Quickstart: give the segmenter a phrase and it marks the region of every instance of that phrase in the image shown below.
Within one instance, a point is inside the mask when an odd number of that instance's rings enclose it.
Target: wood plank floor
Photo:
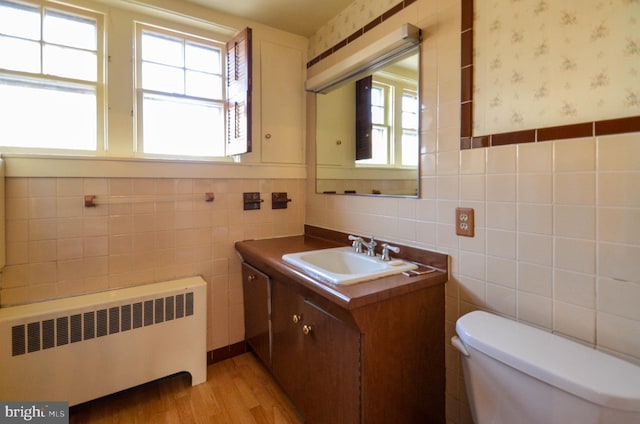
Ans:
[[[170,423],[277,424],[298,424],[302,422],[289,401],[267,371],[250,352],[207,366],[207,382],[194,387],[190,385],[190,376],[185,373],[163,379],[70,408],[70,423]]]

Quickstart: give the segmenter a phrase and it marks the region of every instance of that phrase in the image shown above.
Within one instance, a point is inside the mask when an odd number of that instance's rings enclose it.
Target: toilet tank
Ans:
[[[456,331],[464,346],[457,346],[462,350],[468,349],[472,353],[463,359],[465,366],[465,379],[469,370],[473,373],[475,350],[501,365],[491,366],[500,375],[508,375],[497,368],[513,368],[527,378],[516,377],[519,383],[507,390],[517,397],[513,390],[531,393],[537,389],[531,389],[540,382],[580,400],[579,402],[569,401],[568,409],[579,409],[582,402],[609,411],[620,411],[624,416],[640,418],[640,366],[551,333],[515,321],[482,311],[474,311],[460,318],[456,325]],[[503,384],[498,377],[492,384],[497,385]],[[514,382],[505,382],[506,387]]]

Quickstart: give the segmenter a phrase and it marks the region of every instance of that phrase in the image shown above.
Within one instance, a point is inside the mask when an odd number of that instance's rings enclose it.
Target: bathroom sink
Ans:
[[[381,261],[380,256],[370,257],[363,253],[357,253],[350,247],[341,247],[288,254],[283,255],[282,260],[300,269],[313,277],[338,285],[348,285],[396,274],[417,268],[415,264],[394,258],[389,261]]]

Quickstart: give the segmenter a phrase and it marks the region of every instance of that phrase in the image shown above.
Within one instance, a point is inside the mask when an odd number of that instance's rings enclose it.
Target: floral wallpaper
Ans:
[[[640,0],[476,0],[474,7],[474,136],[640,115]]]
[[[315,34],[310,38],[309,51],[309,59],[315,57],[326,50],[349,36],[359,29],[363,27],[374,19],[400,2],[400,0],[356,0],[333,18],[326,24]]]

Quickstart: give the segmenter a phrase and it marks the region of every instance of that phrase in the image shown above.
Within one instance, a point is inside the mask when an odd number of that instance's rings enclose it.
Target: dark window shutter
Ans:
[[[356,81],[356,127],[355,150],[356,160],[367,159],[372,158],[372,142],[371,138],[372,128],[371,99],[372,75]]]
[[[227,155],[233,155],[251,152],[252,148],[251,139],[251,108],[252,86],[252,55],[251,28],[246,28],[226,44],[226,50],[227,68],[226,72],[227,88],[227,132],[226,136],[227,150]]]

